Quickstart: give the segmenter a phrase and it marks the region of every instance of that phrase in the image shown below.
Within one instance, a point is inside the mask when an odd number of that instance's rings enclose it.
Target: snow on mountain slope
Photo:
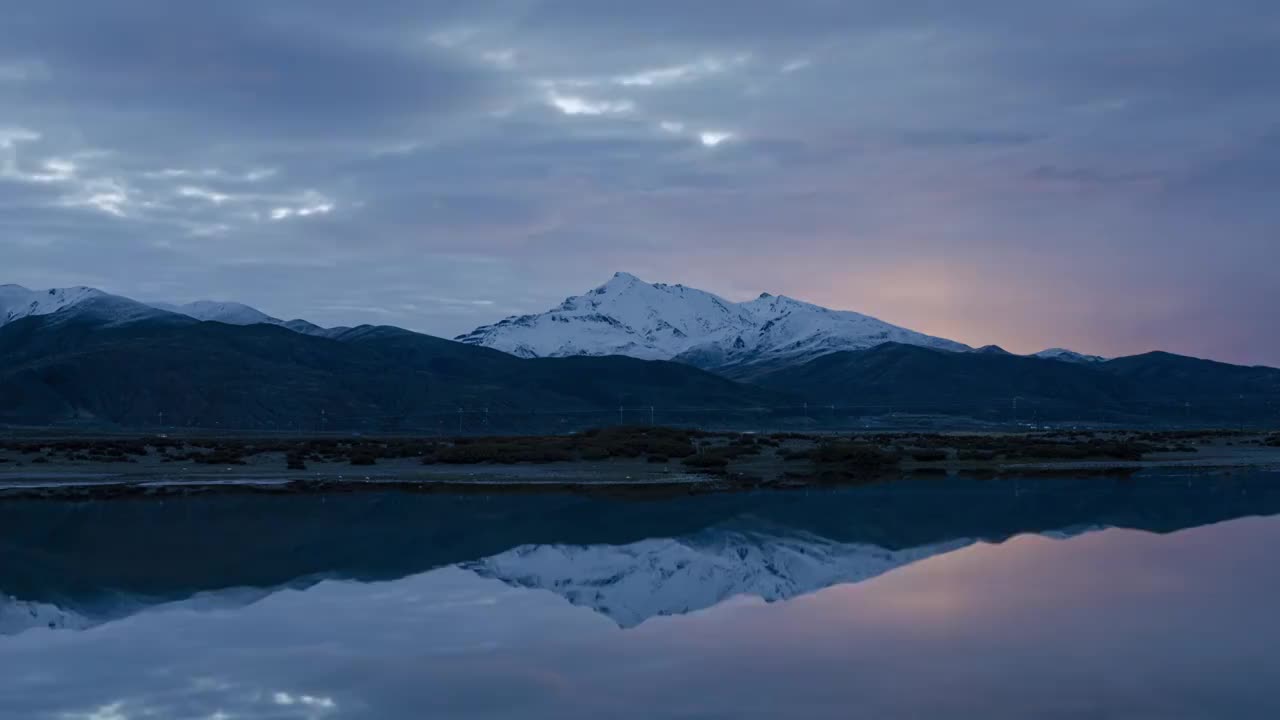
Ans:
[[[584,295],[567,298],[559,307],[541,314],[511,317],[456,338],[462,342],[494,348],[524,357],[621,354],[644,359],[675,359],[706,368],[787,358],[807,358],[836,351],[864,349],[891,341],[953,351],[969,350],[963,344],[918,333],[854,312],[832,310],[782,296],[763,294],[753,301],[734,303],[707,292],[679,285],[649,284],[628,273],[617,273],[606,283]]]
[[[10,284],[0,286],[0,326],[26,317],[52,315],[71,317],[92,316],[105,323],[123,323],[167,314],[157,309],[120,296],[115,296],[93,288],[83,287],[59,288],[37,291]]]
[[[93,288],[79,287],[34,291],[18,285],[9,284],[0,286],[0,326],[25,317],[51,314],[73,306],[87,299],[105,296],[106,294]]]
[[[323,336],[329,335],[329,330],[300,319],[286,321],[268,315],[250,306],[235,302],[201,300],[180,305],[165,303],[153,303],[154,307],[188,316],[201,321],[211,321],[234,325],[272,324],[303,334]]]
[[[1088,355],[1061,348],[1051,348],[1033,354],[1032,357],[1043,359],[1080,363],[1104,362],[1106,358],[1095,355]]]
[[[214,321],[237,325],[273,324],[302,334],[324,336],[337,334],[347,328],[326,329],[304,320],[280,320],[244,304],[232,302],[200,301],[179,305],[164,303],[146,304],[89,287],[56,288],[45,290],[31,290],[18,285],[0,285],[0,326],[29,316],[52,315],[60,312],[70,317],[92,316],[107,323],[119,323],[151,318],[186,316],[200,321]]]
[[[891,550],[868,544],[841,543],[807,533],[764,533],[755,531],[709,530],[684,539],[649,539],[626,545],[526,545],[461,567],[517,587],[546,589],[558,593],[573,604],[588,607],[613,619],[620,627],[634,627],[650,617],[682,614],[713,606],[738,595],[756,596],[771,602],[811,593],[835,584],[860,582],[928,557],[956,550],[975,542],[967,538],[909,549]]]
[[[252,307],[239,303],[202,300],[180,305],[165,303],[153,303],[154,307],[186,315],[201,321],[215,321],[238,325],[248,325],[262,323],[280,324],[281,322]]]

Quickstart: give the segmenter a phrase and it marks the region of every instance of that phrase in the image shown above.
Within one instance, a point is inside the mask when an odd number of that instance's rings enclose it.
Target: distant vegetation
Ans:
[[[41,441],[0,440],[0,449],[24,455],[78,462],[134,462],[154,451],[162,462],[189,462],[211,465],[243,465],[251,457],[281,453],[290,469],[304,469],[307,462],[344,462],[365,467],[383,461],[410,458],[425,464],[545,463],[620,458],[685,458],[696,453],[696,440],[713,435],[694,430],[655,427],[611,427],[562,436],[459,437],[450,439],[329,437],[291,440],[218,439],[152,437],[136,439],[72,439]]]
[[[308,474],[326,469],[393,466],[400,477],[413,478],[413,466],[460,466],[571,463],[622,463],[629,475],[678,472],[712,475],[741,487],[765,483],[844,483],[873,481],[902,474],[962,471],[1003,472],[1080,461],[1107,467],[1108,463],[1138,461],[1157,453],[1193,454],[1206,445],[1245,445],[1280,447],[1280,433],[1252,434],[1236,431],[1107,432],[1067,431],[1013,434],[876,433],[825,435],[788,432],[764,435],[646,426],[615,426],[564,435],[461,437],[450,438],[329,436],[294,439],[172,437],[0,440],[0,461],[8,468],[30,463],[188,464],[213,468],[249,466],[259,469]]]

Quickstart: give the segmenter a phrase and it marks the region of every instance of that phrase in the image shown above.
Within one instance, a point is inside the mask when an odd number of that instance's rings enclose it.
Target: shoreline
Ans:
[[[1087,475],[1127,475],[1147,470],[1193,470],[1280,469],[1280,449],[1274,434],[1212,432],[1176,435],[1134,432],[1051,435],[883,435],[846,437],[693,433],[661,428],[618,428],[593,435],[458,440],[452,445],[414,439],[391,441],[363,439],[307,440],[284,446],[276,440],[198,442],[151,438],[122,440],[0,441],[0,499],[100,499],[238,492],[293,494],[395,489],[409,492],[675,494],[746,491],[765,488],[809,488],[958,475],[984,477]]]
[[[1012,464],[989,467],[932,466],[912,468],[841,480],[794,476],[765,479],[742,476],[690,473],[641,478],[614,473],[579,479],[565,478],[558,469],[539,467],[531,474],[526,466],[489,466],[481,478],[475,473],[396,474],[384,473],[355,476],[350,472],[248,477],[227,477],[214,474],[198,474],[175,478],[160,473],[120,474],[52,473],[24,475],[0,474],[0,500],[66,500],[71,501],[177,497],[208,494],[336,494],[391,491],[421,493],[488,494],[518,494],[571,493],[593,495],[655,497],[762,490],[798,490],[953,477],[1000,479],[1028,479],[1073,476],[1127,477],[1150,470],[1230,471],[1247,470],[1280,471],[1280,458],[1259,458],[1250,460],[1110,461]]]

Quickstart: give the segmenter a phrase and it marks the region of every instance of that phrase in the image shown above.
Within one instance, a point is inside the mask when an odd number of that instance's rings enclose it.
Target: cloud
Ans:
[[[626,87],[659,87],[675,83],[690,82],[721,73],[747,62],[750,58],[744,54],[726,59],[711,57],[691,62],[643,70],[614,77],[611,82]]]
[[[48,81],[30,83],[14,92],[27,109],[51,113],[96,109],[119,137],[140,123],[167,125],[166,129],[205,133],[206,140],[237,138],[251,142],[267,137],[282,141],[304,137],[348,138],[367,132],[406,132],[434,118],[480,106],[496,80],[487,71],[463,60],[382,32],[378,25],[339,24],[300,3],[281,3],[267,10],[256,4],[233,2],[175,7],[146,2],[72,8],[58,2],[6,22],[0,32],[4,52],[21,59],[34,58],[49,71]]]
[[[698,135],[699,141],[704,145],[710,147],[715,147],[726,141],[730,140],[734,137],[733,133],[722,131],[709,131],[701,131]]]
[[[553,92],[548,97],[548,102],[559,111],[567,115],[606,115],[627,113],[635,109],[634,103],[628,100],[592,100],[577,96],[563,95]]]
[[[230,195],[206,188],[195,186],[182,186],[177,189],[177,193],[180,197],[193,198],[207,201],[219,206],[231,199]]]
[[[320,194],[313,191],[308,191],[294,201],[293,205],[282,205],[271,208],[267,216],[273,221],[279,221],[294,218],[305,218],[315,216],[327,215],[335,209],[334,202]]]

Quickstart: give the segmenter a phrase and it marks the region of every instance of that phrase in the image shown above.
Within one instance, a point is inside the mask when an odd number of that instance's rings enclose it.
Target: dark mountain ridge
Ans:
[[[525,360],[497,351],[387,327],[356,327],[331,338],[311,336],[264,324],[240,326],[165,317],[126,323],[103,323],[89,314],[56,314],[19,319],[0,328],[0,421],[29,424],[84,423],[139,427],[167,424],[214,428],[301,430],[348,429],[384,430],[428,428],[443,424],[460,413],[482,413],[502,431],[501,419],[512,414],[616,412],[618,406],[654,405],[740,409],[783,402],[790,398],[775,391],[740,384],[687,365],[622,357],[564,358]]]
[[[798,366],[775,369],[754,379],[760,385],[807,398],[808,402],[984,417],[1015,417],[1020,408],[1024,421],[1036,417],[1047,420],[1103,420],[1111,422],[1143,422],[1147,420],[1221,422],[1280,420],[1280,370],[1263,367],[1247,367],[1157,352],[1085,364],[998,353],[953,353],[910,345],[887,343],[865,351],[832,353]]]
[[[923,414],[1001,423],[1047,421],[1133,424],[1280,424],[1280,369],[1234,365],[1159,352],[1087,363],[1014,355],[999,351],[955,352],[890,342],[863,350],[833,352],[802,363],[758,366],[750,377],[725,377],[678,362],[617,356],[524,357],[386,326],[361,326],[318,335],[298,333],[273,324],[234,325],[196,319],[105,295],[57,312],[21,318],[0,326],[0,423],[133,428],[178,427],[305,432],[332,430],[497,433],[563,432],[603,424],[649,422],[754,427],[842,425],[870,415]]]

